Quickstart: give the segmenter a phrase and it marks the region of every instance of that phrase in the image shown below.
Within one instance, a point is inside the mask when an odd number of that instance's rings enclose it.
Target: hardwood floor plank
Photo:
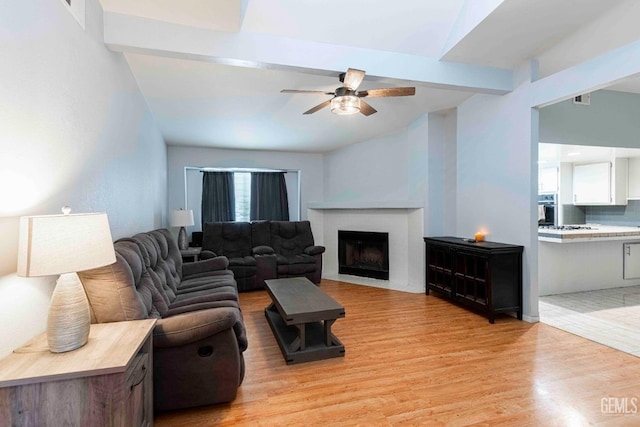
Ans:
[[[156,426],[299,425],[364,425],[371,426],[426,425],[557,426],[598,424],[607,425],[640,425],[640,415],[605,414],[601,410],[601,399],[608,397],[640,399],[640,359],[543,324],[530,324],[505,315],[497,317],[493,326],[484,317],[433,295],[428,296],[324,280],[320,287],[345,307],[347,316],[333,324],[333,331],[346,347],[345,357],[287,366],[265,318],[263,309],[271,302],[265,291],[242,293],[240,299],[249,340],[249,349],[245,352],[246,376],[235,401],[227,404],[156,414]]]

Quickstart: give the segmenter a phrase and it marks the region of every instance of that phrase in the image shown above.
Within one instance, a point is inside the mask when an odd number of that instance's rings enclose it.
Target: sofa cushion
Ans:
[[[181,283],[178,295],[194,291],[198,291],[204,289],[214,289],[223,286],[229,286],[234,280],[233,272],[229,270],[223,270],[225,271],[213,272],[209,275],[201,274],[189,277],[183,280]]]
[[[114,243],[116,258],[116,263],[106,266],[77,273],[89,298],[93,319],[99,323],[119,321],[136,320],[152,317],[158,318],[169,309],[163,295],[159,292],[144,266],[143,261],[139,248],[135,242],[128,241]]]
[[[287,257],[304,253],[304,249],[310,246],[314,246],[314,241],[309,221],[297,221],[293,222],[283,221],[271,221],[271,245],[276,254],[283,255]]]
[[[254,266],[256,265],[256,261],[254,257],[252,256],[247,256],[243,257],[235,257],[229,258],[229,266],[231,267],[238,266],[249,267]]]
[[[195,262],[183,263],[182,267],[183,279],[188,276],[214,271],[218,272],[226,270],[228,268],[229,262],[226,257],[215,257]]]
[[[159,232],[161,230],[156,230],[151,232],[135,234],[131,239],[139,244],[148,272],[157,285],[163,288],[170,302],[174,299],[179,284],[181,280],[182,261],[181,256],[174,241],[173,240],[171,246],[168,241],[171,237]]]
[[[309,255],[301,254],[303,255],[296,255],[287,257],[283,255],[276,255],[277,265],[289,264],[311,264],[315,267],[316,261],[314,257]]]
[[[227,306],[238,307],[237,298],[238,300],[236,287],[230,286],[224,286],[214,289],[207,289],[179,295],[170,307],[170,311],[175,312],[175,309],[180,308],[186,308],[182,311],[196,311],[200,309],[202,304],[214,302],[221,302],[225,304],[217,304],[214,306]]]
[[[203,226],[203,250],[211,251],[220,256],[225,256],[229,258],[251,256],[251,224],[243,222],[216,222],[214,223],[205,223]]]
[[[261,220],[256,220],[251,222],[251,232],[252,244],[254,248],[262,246],[271,248],[271,221]]]
[[[153,338],[155,346],[160,348],[165,347],[180,346],[197,341],[205,337],[213,335],[226,329],[233,328],[241,351],[244,351],[247,347],[247,339],[246,334],[242,320],[242,316],[238,308],[232,307],[226,307],[224,308],[208,309],[192,312],[188,315],[177,315],[164,319],[159,320],[154,329]]]
[[[305,275],[308,273],[312,273],[316,271],[316,266],[313,264],[304,263],[302,264],[280,264],[277,268],[279,276],[285,277],[292,276],[296,276]]]

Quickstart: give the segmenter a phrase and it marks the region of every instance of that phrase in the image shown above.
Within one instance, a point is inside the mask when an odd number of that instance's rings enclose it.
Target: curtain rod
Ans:
[[[248,173],[253,172],[299,172],[299,170],[293,169],[277,169],[255,168],[212,168],[204,167],[206,168],[200,167],[185,167],[185,170],[189,169],[193,170],[197,170],[201,172],[244,172]]]

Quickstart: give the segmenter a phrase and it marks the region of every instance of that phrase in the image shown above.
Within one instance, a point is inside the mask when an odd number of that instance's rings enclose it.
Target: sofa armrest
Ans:
[[[229,262],[226,257],[221,256],[217,257],[195,262],[187,263],[182,263],[182,272],[184,277],[211,271],[225,270],[228,268]]]
[[[201,250],[200,254],[200,258],[204,260],[207,259],[214,258],[218,256],[215,252],[208,250]]]
[[[304,253],[308,255],[316,255],[321,254],[325,252],[325,247],[323,246],[311,246],[304,249]]]
[[[253,256],[254,255],[270,255],[275,253],[274,249],[272,247],[263,245],[261,246],[257,246],[252,249]]]
[[[214,335],[227,329],[233,328],[236,323],[241,321],[238,309],[230,307],[218,307],[215,308],[200,310],[159,319],[153,331],[153,342],[155,347],[173,347],[185,345]]]

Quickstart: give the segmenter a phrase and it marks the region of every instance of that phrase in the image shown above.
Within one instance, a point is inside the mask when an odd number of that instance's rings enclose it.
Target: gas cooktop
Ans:
[[[589,226],[571,225],[565,225],[561,226],[549,225],[541,225],[540,224],[539,229],[558,230],[564,230],[568,231],[575,230],[590,230],[593,228]]]

